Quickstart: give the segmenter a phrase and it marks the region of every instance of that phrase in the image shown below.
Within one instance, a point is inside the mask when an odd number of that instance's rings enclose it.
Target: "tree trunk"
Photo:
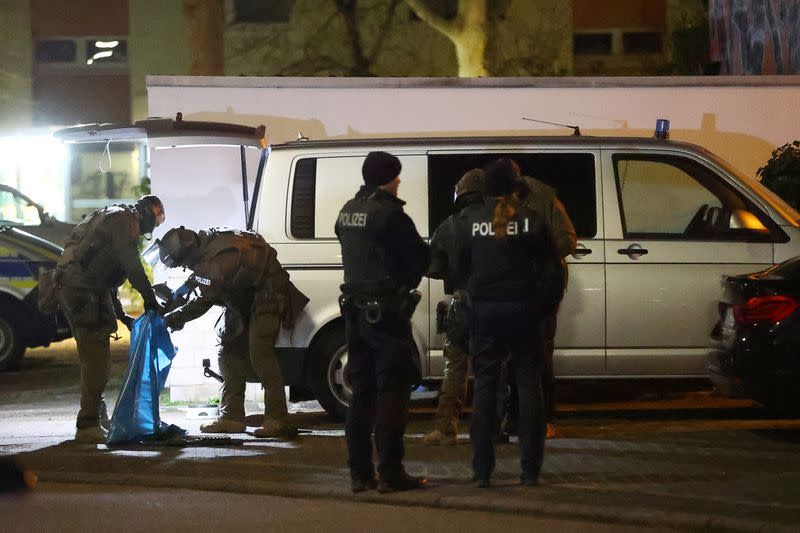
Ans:
[[[454,44],[458,65],[458,76],[463,77],[478,77],[491,75],[486,65],[487,25],[487,0],[459,0],[457,17],[452,21],[446,20],[437,14],[422,0],[406,0],[406,2],[419,18],[448,38]]]
[[[487,42],[485,28],[471,30],[465,31],[460,35],[459,39],[454,42],[458,64],[458,77],[487,77],[489,74],[486,64],[485,54]]]
[[[224,76],[224,15],[223,0],[182,0],[182,8],[184,20],[186,27],[191,60],[191,67],[190,71],[192,75]]]

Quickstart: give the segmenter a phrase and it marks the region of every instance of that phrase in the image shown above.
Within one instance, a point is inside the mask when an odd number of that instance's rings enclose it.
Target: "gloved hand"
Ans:
[[[176,314],[171,313],[164,316],[164,321],[166,326],[172,331],[178,331],[182,329],[184,325],[184,321],[183,323]]]
[[[131,331],[133,323],[135,319],[129,315],[125,315],[119,318],[120,323],[121,322],[126,326],[129,331]]]
[[[149,311],[153,311],[160,315],[164,315],[165,311],[165,307],[157,302],[155,299],[151,301],[145,301],[144,306],[145,312]]]

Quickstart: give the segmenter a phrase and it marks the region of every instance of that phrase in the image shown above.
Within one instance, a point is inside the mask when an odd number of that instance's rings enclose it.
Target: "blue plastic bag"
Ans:
[[[124,377],[122,389],[116,403],[111,421],[111,430],[107,440],[107,444],[118,444],[128,442],[139,442],[156,438],[168,428],[171,435],[175,435],[176,431],[182,435],[186,432],[174,426],[169,426],[161,422],[159,412],[159,396],[165,384],[171,364],[176,352],[162,317],[152,311],[148,311],[133,322],[131,332],[129,358],[129,364]]]

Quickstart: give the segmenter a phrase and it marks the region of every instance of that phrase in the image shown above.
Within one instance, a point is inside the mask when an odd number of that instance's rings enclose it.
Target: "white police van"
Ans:
[[[403,164],[399,196],[421,235],[428,239],[452,210],[454,185],[465,172],[500,157],[511,157],[524,172],[555,187],[575,226],[578,237],[577,251],[569,258],[569,287],[560,310],[555,359],[557,378],[612,378],[705,377],[708,337],[716,319],[720,276],[757,270],[800,253],[800,215],[753,179],[738,174],[728,164],[697,145],[652,138],[561,137],[505,137],[373,139],[292,142],[272,147],[263,177],[254,227],[276,248],[294,283],[312,299],[293,333],[280,337],[288,382],[309,385],[327,411],[340,417],[351,392],[343,371],[347,358],[344,330],[337,303],[342,276],[341,251],[333,231],[338,210],[360,188],[362,160],[370,150],[383,150],[395,154]],[[412,321],[425,379],[438,379],[443,374],[442,336],[435,332],[435,305],[445,298],[441,281],[424,278],[419,289],[424,295]]]
[[[351,392],[343,370],[348,361],[344,329],[337,302],[342,281],[341,250],[333,229],[339,210],[362,184],[361,165],[368,152],[381,149],[397,156],[402,164],[400,195],[420,234],[428,239],[452,210],[454,185],[465,172],[503,156],[515,159],[523,172],[555,187],[576,228],[579,246],[569,258],[569,287],[560,310],[555,359],[558,378],[612,378],[705,377],[709,334],[716,320],[720,275],[753,272],[800,254],[800,214],[754,180],[740,174],[718,157],[696,145],[657,138],[572,136],[550,137],[470,137],[304,140],[263,148],[247,220],[278,252],[278,257],[297,286],[311,299],[293,331],[281,333],[277,347],[287,385],[310,390],[331,415],[342,416]],[[246,169],[244,145],[258,148],[264,129],[162,120],[138,122],[133,130],[117,129],[123,135],[147,134],[151,148],[216,143],[242,143],[242,170]],[[441,281],[424,278],[419,288],[423,296],[411,322],[425,380],[438,380],[443,374],[442,335],[436,334],[436,305],[445,298]],[[199,192],[200,170],[184,171],[193,156],[167,156],[153,167],[173,169],[168,178],[178,192],[193,199],[192,212],[206,227],[220,224],[222,196]],[[61,137],[79,142],[112,139],[115,125],[75,128]],[[172,208],[182,199],[161,197],[167,207],[168,225],[176,225]],[[209,155],[201,160],[217,180],[217,160]]]

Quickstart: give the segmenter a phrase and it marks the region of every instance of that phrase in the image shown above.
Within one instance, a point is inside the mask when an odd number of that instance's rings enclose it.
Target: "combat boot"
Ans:
[[[75,442],[86,444],[105,444],[109,433],[103,428],[98,425],[84,428],[77,428],[75,435]]]
[[[360,479],[356,478],[351,479],[351,489],[354,494],[360,493],[369,490],[373,490],[377,488],[377,481],[373,478],[364,479]]]
[[[200,431],[204,433],[241,433],[245,432],[246,426],[244,422],[238,420],[223,418],[219,418],[211,422],[205,423],[200,425]]]
[[[457,435],[443,432],[438,429],[436,429],[424,435],[423,439],[423,443],[428,446],[457,446]]]
[[[378,480],[377,487],[378,493],[387,493],[412,490],[424,487],[427,483],[427,479],[424,477],[416,477],[408,475],[403,469],[400,475],[387,477],[381,476]]]
[[[107,405],[104,400],[101,400],[99,418],[100,426],[107,431],[111,431],[111,422],[108,414]]]
[[[297,436],[298,432],[297,428],[287,423],[274,420],[265,419],[262,427],[255,429],[253,435],[258,438],[293,438]]]

